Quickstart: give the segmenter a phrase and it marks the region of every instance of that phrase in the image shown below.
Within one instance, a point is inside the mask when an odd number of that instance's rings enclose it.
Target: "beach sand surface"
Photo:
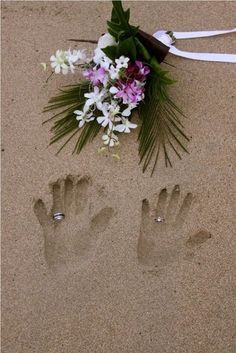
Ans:
[[[41,113],[49,98],[57,93],[57,89],[63,85],[76,83],[81,76],[54,76],[46,84],[47,74],[39,64],[48,60],[57,49],[95,47],[91,44],[76,44],[66,41],[70,38],[96,39],[106,31],[106,20],[110,18],[111,2],[72,2],[2,1],[2,183],[2,353],[235,353],[235,299],[236,293],[235,270],[235,153],[235,90],[236,74],[234,64],[199,62],[168,56],[168,62],[177,67],[167,67],[178,83],[171,89],[173,98],[183,109],[188,118],[184,122],[186,132],[192,137],[189,147],[189,155],[185,154],[181,161],[175,159],[173,168],[166,169],[161,158],[154,176],[150,177],[150,170],[143,174],[139,162],[137,141],[138,129],[121,138],[120,162],[96,152],[101,144],[99,136],[78,155],[71,155],[73,142],[56,156],[60,144],[48,147],[51,123],[42,126],[42,121],[51,115]],[[236,2],[159,2],[138,1],[124,3],[131,8],[131,21],[150,34],[162,28],[179,31],[235,28]],[[236,45],[235,34],[214,38],[184,41],[177,44],[181,50],[234,53]],[[50,223],[50,207],[65,211],[65,220],[54,229]],[[161,212],[166,221],[160,224],[154,221],[158,198]],[[181,211],[175,220],[174,215]]]

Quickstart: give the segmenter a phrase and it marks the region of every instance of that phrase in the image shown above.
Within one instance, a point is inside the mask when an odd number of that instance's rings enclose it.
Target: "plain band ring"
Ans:
[[[56,221],[60,221],[64,219],[65,217],[65,215],[64,214],[60,212],[57,212],[53,214],[53,219]]]

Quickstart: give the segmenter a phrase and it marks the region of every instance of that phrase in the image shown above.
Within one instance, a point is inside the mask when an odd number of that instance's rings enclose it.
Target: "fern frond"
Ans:
[[[47,112],[62,109],[51,117],[42,123],[48,122],[54,119],[56,119],[51,129],[53,133],[53,137],[51,138],[50,145],[62,139],[68,135],[70,135],[60,148],[57,153],[58,153],[74,138],[76,134],[80,133],[73,152],[79,153],[87,142],[91,141],[97,134],[101,127],[96,120],[90,122],[85,124],[81,131],[78,127],[78,122],[74,113],[75,110],[82,110],[84,105],[85,101],[84,93],[87,93],[90,89],[90,82],[84,82],[79,84],[67,86],[60,90],[59,94],[49,100],[49,104],[44,108],[43,112]]]
[[[165,80],[166,76],[166,72],[164,77],[157,74],[153,73],[147,86],[147,90],[145,100],[140,104],[139,111],[139,116],[142,122],[142,124],[138,138],[139,142],[139,147],[140,163],[143,163],[143,171],[145,171],[152,160],[154,161],[152,169],[152,175],[154,171],[161,151],[163,152],[166,166],[172,166],[170,152],[174,152],[180,160],[181,158],[181,152],[188,152],[186,148],[186,143],[189,139],[183,130],[183,125],[180,119],[185,116],[182,112],[169,97],[168,90],[168,80]]]

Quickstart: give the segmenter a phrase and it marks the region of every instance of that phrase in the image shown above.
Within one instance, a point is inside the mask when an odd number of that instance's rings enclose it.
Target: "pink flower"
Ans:
[[[142,65],[144,64],[140,61],[136,60],[135,63],[139,68],[140,71],[139,72],[145,76],[147,76],[150,72],[150,68],[148,66]]]
[[[140,101],[144,98],[144,89],[142,86],[138,85],[136,81],[130,82],[126,82],[118,81],[117,87],[113,87],[112,86],[111,93],[115,94],[116,99],[117,98],[121,98],[122,99],[124,104],[136,103]]]
[[[83,76],[87,79],[91,81],[94,86],[98,86],[100,84],[105,84],[106,77],[107,77],[106,71],[104,68],[101,68],[97,69],[87,69],[83,71]]]
[[[130,80],[137,80],[143,82],[146,78],[146,77],[150,72],[150,70],[148,66],[143,65],[143,64],[141,61],[137,60],[134,62],[130,63],[127,69],[126,70],[127,79]]]

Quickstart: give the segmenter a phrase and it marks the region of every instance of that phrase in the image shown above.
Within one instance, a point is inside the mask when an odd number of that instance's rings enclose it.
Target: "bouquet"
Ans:
[[[128,134],[139,127],[138,137],[140,162],[144,172],[152,162],[152,174],[155,169],[160,153],[163,153],[166,166],[172,166],[170,155],[171,150],[181,159],[181,152],[187,152],[186,143],[189,139],[183,130],[181,119],[184,115],[170,97],[167,89],[175,82],[161,66],[170,48],[150,35],[129,23],[130,11],[123,9],[121,1],[113,1],[113,6],[111,20],[107,21],[108,31],[99,38],[98,42],[86,40],[75,40],[79,42],[92,42],[98,44],[91,55],[85,50],[57,50],[55,55],[50,57],[51,67],[55,74],[66,74],[81,71],[84,81],[62,88],[56,97],[51,98],[44,111],[58,110],[49,120],[54,119],[54,124],[52,128],[53,136],[51,140],[51,144],[67,136],[58,152],[73,138],[78,134],[73,153],[79,153],[88,141],[92,141],[101,131],[101,144],[100,151],[113,151],[112,156],[119,158],[118,151],[120,134]],[[138,124],[132,121],[136,111],[138,118]],[[169,40],[173,40],[171,33],[165,33]]]

